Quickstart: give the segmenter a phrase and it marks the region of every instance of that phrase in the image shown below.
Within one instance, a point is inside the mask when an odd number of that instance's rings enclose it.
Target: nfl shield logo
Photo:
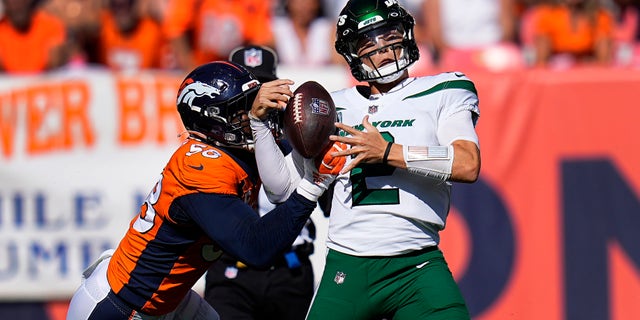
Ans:
[[[246,50],[244,53],[244,64],[247,66],[252,67],[256,67],[260,65],[262,65],[262,51],[252,48],[253,49]]]
[[[339,285],[343,283],[345,279],[346,275],[344,272],[342,272],[338,271],[335,276],[334,278],[334,282]]]
[[[316,98],[312,98],[311,107],[312,113],[315,114],[328,115],[329,113],[329,106],[327,102],[323,100]]]
[[[237,267],[229,266],[225,269],[225,277],[229,279],[233,279],[237,277],[238,271]]]
[[[378,109],[378,106],[377,105],[373,105],[368,107],[368,113],[371,114],[377,113]]]

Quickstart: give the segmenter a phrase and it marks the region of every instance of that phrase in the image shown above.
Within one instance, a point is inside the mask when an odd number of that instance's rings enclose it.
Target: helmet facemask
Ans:
[[[419,50],[413,32],[415,22],[412,16],[395,1],[381,0],[350,0],[341,11],[337,24],[335,47],[336,51],[343,56],[348,64],[355,79],[361,81],[384,83],[390,83],[398,79],[404,74],[406,69],[419,59]],[[380,53],[388,53],[388,49],[393,51],[393,61],[379,61],[376,65],[375,60],[380,60],[376,55]],[[371,46],[369,49],[363,50],[367,43]]]
[[[253,138],[247,111],[251,109],[251,105],[257,94],[259,87],[255,87],[225,102],[220,103],[221,107],[217,105],[212,105],[205,108],[203,115],[207,118],[212,118],[214,125],[210,125],[210,128],[208,136],[210,141],[216,145],[220,146],[239,147],[247,149],[253,149]]]
[[[252,151],[254,147],[253,135],[250,126],[250,121],[248,113],[260,87],[256,87],[225,103],[225,108],[220,108],[215,105],[205,108],[204,115],[215,120],[213,125],[210,130],[207,138],[208,142],[218,146],[237,147]],[[280,140],[283,135],[282,119],[278,110],[272,110],[263,121],[271,131],[276,140]],[[220,109],[229,111],[226,114],[220,114]]]
[[[409,52],[405,43],[406,33],[404,29],[401,25],[397,24],[382,28],[374,29],[362,35],[356,44],[356,56],[354,60],[358,60],[364,78],[378,82],[383,84],[392,82],[401,77],[405,69],[410,65]],[[393,53],[393,61],[383,61],[380,63],[376,63],[375,55],[387,54],[388,50]]]

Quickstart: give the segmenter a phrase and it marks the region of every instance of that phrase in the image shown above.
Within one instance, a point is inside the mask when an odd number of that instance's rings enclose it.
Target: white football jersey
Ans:
[[[440,243],[438,232],[444,228],[450,204],[451,184],[411,173],[406,170],[380,164],[364,164],[355,168],[350,172],[339,176],[335,186],[327,244],[329,248],[348,254],[359,256],[388,256],[404,253]],[[448,145],[451,141],[438,141],[437,133],[440,123],[448,117],[459,112],[470,112],[475,122],[479,114],[477,94],[473,83],[461,73],[443,73],[438,75],[408,79],[387,93],[368,98],[360,94],[355,87],[333,92],[332,96],[338,112],[338,121],[361,130],[364,115],[369,115],[369,122],[379,130],[388,141],[409,146],[425,146]]]

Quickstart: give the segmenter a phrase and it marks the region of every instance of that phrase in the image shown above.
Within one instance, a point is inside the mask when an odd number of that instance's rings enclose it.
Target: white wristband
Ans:
[[[324,193],[325,189],[321,187],[306,179],[302,179],[299,183],[298,187],[296,189],[297,193],[309,200],[317,203],[318,198]]]

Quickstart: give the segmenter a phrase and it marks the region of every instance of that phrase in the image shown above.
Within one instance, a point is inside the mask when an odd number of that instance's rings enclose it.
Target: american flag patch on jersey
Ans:
[[[326,101],[316,98],[312,98],[311,106],[311,110],[313,114],[329,115],[329,105]]]

